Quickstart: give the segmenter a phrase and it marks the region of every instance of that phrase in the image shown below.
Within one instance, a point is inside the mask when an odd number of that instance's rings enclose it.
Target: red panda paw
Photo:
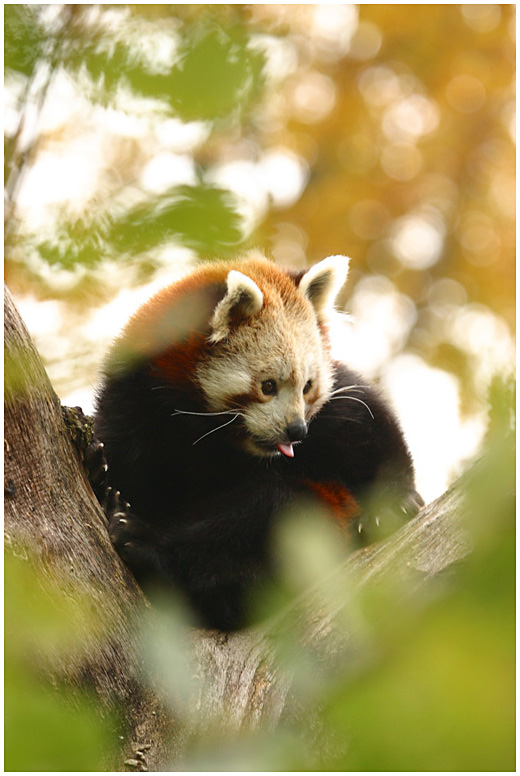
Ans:
[[[108,468],[103,443],[96,439],[94,439],[83,452],[83,461],[86,474],[96,497],[103,507],[106,498],[107,490],[107,474]]]
[[[424,504],[422,497],[414,490],[395,492],[393,488],[384,488],[371,497],[364,505],[361,516],[353,522],[352,529],[354,536],[363,544],[371,543],[388,537],[416,515]]]
[[[147,532],[147,527],[142,520],[135,515],[132,511],[129,503],[123,500],[119,491],[109,487],[107,491],[105,510],[108,520],[108,531],[111,541],[115,548],[120,554],[130,547],[136,546],[141,543]]]

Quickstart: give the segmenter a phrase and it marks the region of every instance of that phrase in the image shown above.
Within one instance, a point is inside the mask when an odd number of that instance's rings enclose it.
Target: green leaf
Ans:
[[[4,69],[20,73],[28,77],[32,75],[36,64],[42,54],[45,42],[44,34],[38,22],[39,5],[21,4],[4,4]]]
[[[114,223],[107,237],[113,249],[117,252],[139,253],[174,239],[185,245],[201,252],[221,251],[227,247],[237,245],[243,238],[240,228],[240,221],[233,196],[228,191],[205,185],[196,187],[186,186],[176,187],[152,203],[146,203],[134,209],[131,213]]]
[[[71,698],[70,688],[55,685],[49,680],[47,666],[55,666],[58,652],[63,661],[67,661],[67,653],[77,642],[79,637],[74,627],[75,617],[91,618],[88,601],[79,601],[56,587],[49,589],[30,561],[17,559],[8,554],[5,564],[6,609],[5,614],[5,758],[4,767],[9,772],[71,772],[104,770],[117,742],[117,721],[110,713],[101,715],[94,699],[86,690],[77,690]]]
[[[264,55],[249,45],[249,35],[245,29],[237,25],[225,30],[215,23],[206,21],[185,26],[182,31],[182,41],[169,70],[161,72],[145,57],[132,40],[126,41],[122,36],[115,39],[102,30],[75,28],[75,36],[68,40],[63,63],[73,70],[85,69],[98,87],[96,98],[105,101],[113,99],[118,89],[125,84],[136,96],[164,101],[174,114],[185,120],[206,120],[213,121],[234,115],[243,111],[258,97],[263,80]]]
[[[50,265],[72,270],[77,265],[93,267],[106,258],[127,258],[149,253],[168,242],[174,242],[193,249],[201,254],[224,254],[234,248],[244,239],[234,197],[229,191],[207,185],[175,187],[159,197],[148,200],[119,217],[110,219],[104,212],[93,217],[62,222],[54,237],[43,241],[36,240],[36,246],[41,258]]]
[[[164,81],[165,95],[169,98],[171,106],[176,113],[187,120],[222,118],[247,107],[258,94],[261,83],[263,56],[248,46],[249,40],[244,30],[239,27],[226,31],[214,25],[195,30],[191,38],[184,42],[179,64]]]

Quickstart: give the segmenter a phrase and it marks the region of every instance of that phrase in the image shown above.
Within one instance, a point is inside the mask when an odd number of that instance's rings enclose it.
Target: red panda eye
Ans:
[[[303,389],[303,393],[304,395],[308,393],[310,390],[312,386],[312,381],[310,380],[308,380]]]
[[[276,395],[277,391],[277,386],[275,380],[267,380],[262,382],[261,387],[263,395]]]

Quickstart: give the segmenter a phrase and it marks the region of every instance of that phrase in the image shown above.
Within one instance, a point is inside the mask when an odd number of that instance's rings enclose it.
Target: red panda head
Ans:
[[[195,369],[195,379],[203,394],[209,412],[238,411],[243,446],[257,457],[281,454],[294,456],[292,444],[304,440],[309,422],[330,396],[333,374],[326,331],[336,296],[345,281],[348,269],[348,258],[334,255],[317,264],[296,281],[286,272],[264,259],[245,261],[230,268],[226,277],[226,292],[213,311],[210,320],[209,347],[203,350]]]
[[[309,422],[329,398],[333,379],[327,329],[337,294],[345,281],[348,269],[348,258],[334,255],[322,261],[303,274],[294,275],[262,257],[206,265],[163,290],[137,311],[128,324],[109,355],[106,367],[107,374],[116,377],[144,367],[154,379],[192,393],[206,413],[229,413],[233,423],[233,437],[254,456],[294,455],[292,444],[304,440]],[[180,413],[184,407],[174,407]]]

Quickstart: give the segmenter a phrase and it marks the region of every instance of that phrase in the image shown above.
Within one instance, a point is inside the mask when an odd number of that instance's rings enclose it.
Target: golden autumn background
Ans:
[[[379,380],[395,403],[417,462],[419,483],[428,500],[440,494],[478,449],[487,425],[487,391],[493,374],[511,371],[515,303],[514,6],[508,5],[157,5],[55,5],[6,7],[6,277],[62,400],[90,410],[99,367],[108,343],[141,300],[196,262],[259,246],[281,263],[305,267],[329,254],[344,253],[352,258],[350,279],[342,301],[355,322],[342,336],[340,355],[368,377]]]
[[[354,321],[339,332],[333,346],[350,364],[381,384],[397,408],[417,463],[419,486],[428,501],[439,495],[480,451],[489,426],[490,390],[497,379],[510,377],[514,367],[515,283],[515,6],[503,4],[339,4],[117,5],[5,5],[5,276],[62,401],[91,409],[98,372],[107,345],[137,305],[158,288],[196,264],[259,246],[279,263],[303,267],[334,253],[351,256],[351,273],[341,302]],[[494,722],[479,707],[478,725],[467,718],[483,698],[467,691],[463,647],[454,664],[462,684],[431,686],[433,728],[399,692],[402,711],[395,717],[379,712],[380,729],[408,723],[422,742],[411,754],[397,732],[373,750],[369,729],[361,730],[348,758],[330,744],[329,755],[315,755],[315,769],[423,769],[426,762],[444,769],[504,769],[509,759],[509,576],[497,593],[498,609],[478,610],[481,595],[472,577],[445,617],[443,632],[470,650],[473,668],[499,680],[482,691],[502,710]],[[391,664],[357,701],[326,685],[325,724],[341,731],[342,719],[372,712],[371,693],[383,692],[384,704],[410,679],[409,668]],[[435,650],[445,639],[418,628],[417,675],[435,660]],[[500,664],[473,644],[481,629],[497,638],[486,646],[508,658]],[[488,761],[470,743],[491,725]],[[248,762],[234,749],[224,763],[263,763],[258,741]],[[476,634],[457,619],[458,613],[475,609]],[[303,766],[294,753],[275,767]],[[483,578],[495,579],[495,554]],[[58,769],[74,769],[67,760]]]

